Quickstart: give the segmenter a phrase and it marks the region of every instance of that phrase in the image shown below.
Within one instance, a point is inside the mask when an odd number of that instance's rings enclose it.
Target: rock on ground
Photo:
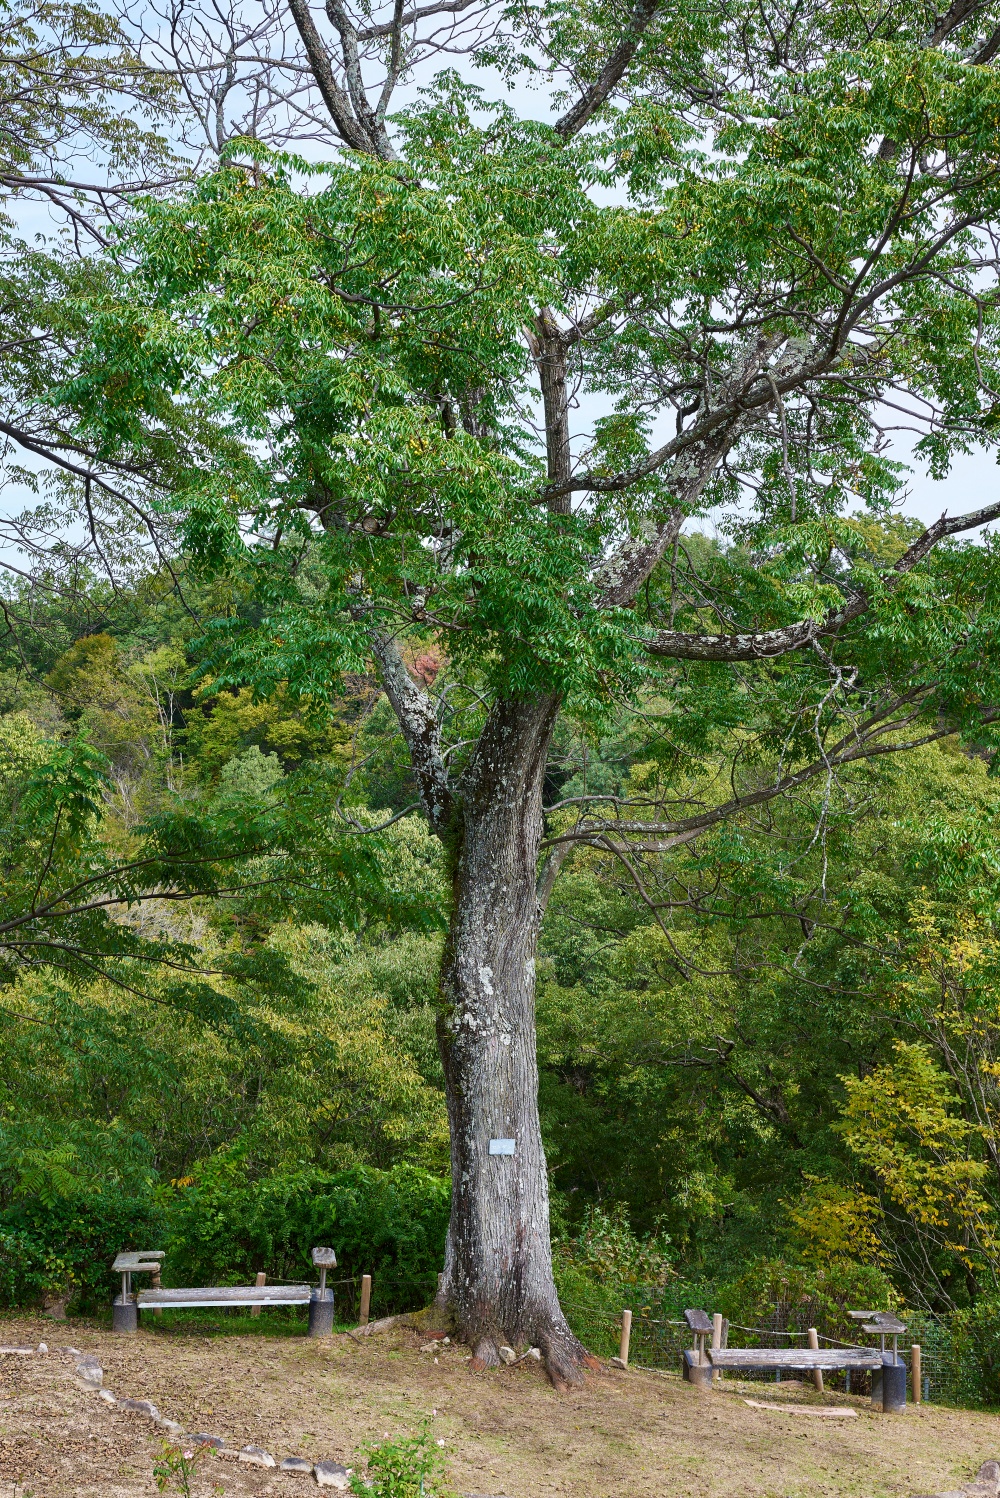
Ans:
[[[252,1445],[247,1445],[240,1449],[239,1456],[239,1461],[250,1465],[267,1468],[272,1468],[276,1466],[275,1458],[268,1452],[259,1447]]]
[[[350,1470],[338,1463],[331,1461],[324,1461],[315,1464],[314,1473],[317,1484],[322,1487],[329,1487],[345,1491],[349,1490],[350,1482]]]
[[[280,1464],[279,1471],[307,1475],[311,1475],[313,1471],[313,1465],[311,1461],[300,1457],[286,1457]]]

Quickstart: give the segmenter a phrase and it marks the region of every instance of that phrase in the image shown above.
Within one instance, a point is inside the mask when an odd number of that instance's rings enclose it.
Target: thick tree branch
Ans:
[[[360,123],[369,142],[369,151],[384,160],[392,160],[396,157],[383,124],[369,105],[365,87],[356,28],[341,0],[327,0],[326,9],[330,20],[339,33],[349,94],[355,117]],[[383,116],[390,96],[385,93],[382,103]]]
[[[994,59],[1000,49],[1000,27],[997,27],[976,54],[973,60],[976,65],[985,65]]]
[[[391,37],[389,62],[379,102],[374,113],[374,121],[384,136],[384,118],[401,73],[403,65],[404,51],[402,39],[403,19],[403,0],[395,0]]]
[[[572,850],[572,844],[562,843],[551,848],[542,863],[538,875],[536,886],[539,920],[544,915],[563,864]]]
[[[933,30],[926,39],[926,45],[934,47],[939,46],[948,36],[981,8],[980,0],[956,0],[947,13],[938,20]]]
[[[555,125],[556,132],[564,139],[569,139],[581,129],[608,98],[628,67],[658,6],[658,0],[638,0],[630,18],[628,34],[611,55],[598,77],[577,102]]]
[[[288,0],[289,7],[303,43],[318,89],[340,134],[348,145],[369,155],[378,155],[376,143],[353,115],[349,99],[336,82],[327,52],[314,22],[306,0]]]
[[[658,526],[650,525],[645,534],[628,540],[596,569],[592,580],[600,590],[597,607],[601,609],[627,606],[669,549],[675,544],[687,512],[698,500],[721,460],[737,440],[761,418],[762,412],[743,412],[703,444],[700,451],[682,453],[671,477],[671,489],[676,502]]]
[[[667,630],[659,631],[645,646],[651,655],[678,659],[737,662],[773,658],[809,645],[817,639],[836,634],[847,624],[867,613],[871,606],[871,597],[861,588],[846,605],[832,610],[821,620],[803,620],[784,627],[752,634],[706,635]],[[980,510],[952,518],[943,515],[917,538],[893,566],[886,578],[888,586],[909,572],[945,537],[974,529],[1000,518],[1000,502]]]
[[[571,461],[566,346],[563,334],[551,309],[544,307],[536,319],[536,335],[532,340],[543,396],[547,454],[547,476],[550,487],[564,484],[571,474]],[[564,494],[549,501],[549,509],[554,513],[570,513],[570,495]]]
[[[442,754],[440,726],[434,705],[430,698],[413,680],[406,668],[394,637],[380,629],[372,629],[371,636],[373,651],[379,663],[383,688],[398,720],[410,753],[411,761],[423,805],[433,830],[440,835],[450,823],[453,803],[446,764]]]

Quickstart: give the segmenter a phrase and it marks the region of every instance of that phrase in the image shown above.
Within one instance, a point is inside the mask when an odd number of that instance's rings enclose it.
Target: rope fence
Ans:
[[[947,1318],[914,1312],[907,1318],[907,1335],[899,1340],[899,1352],[907,1364],[908,1399],[967,1408],[983,1408],[1000,1404],[1000,1380],[974,1351]],[[631,1306],[620,1311],[568,1299],[561,1302],[572,1330],[596,1355],[608,1358],[624,1355],[629,1366],[679,1376],[684,1351],[691,1348],[693,1336],[684,1320],[653,1313],[661,1309],[638,1296]],[[735,1346],[778,1349],[801,1346],[809,1341],[809,1328],[752,1325],[730,1322],[723,1345]],[[830,1390],[866,1396],[871,1394],[871,1373],[867,1370],[823,1370],[824,1386]],[[742,1369],[738,1373],[716,1374],[742,1382],[806,1382],[811,1374]],[[818,1345],[838,1349],[871,1348],[874,1343],[818,1332]],[[623,1338],[623,1311],[632,1311],[627,1333]],[[911,1353],[914,1344],[917,1348],[915,1364]],[[915,1372],[920,1387],[912,1387]]]
[[[968,1408],[995,1408],[1000,1402],[1000,1333],[994,1348],[956,1319],[920,1312],[906,1313],[907,1331],[898,1348],[908,1366],[907,1380],[910,1399]],[[561,1298],[561,1304],[573,1333],[596,1355],[607,1359],[620,1357],[632,1367],[679,1377],[684,1353],[692,1347],[693,1335],[686,1322],[640,1287],[630,1306],[615,1310],[608,1305]],[[791,1312],[822,1325],[825,1317],[820,1305],[776,1305],[768,1326],[726,1322],[722,1344],[739,1347],[783,1349],[808,1344],[811,1328],[787,1324]],[[372,1276],[354,1275],[326,1281],[335,1292],[337,1324],[366,1325],[371,1311]],[[857,1368],[849,1370],[822,1370],[825,1388],[863,1396],[871,1393],[871,1372]],[[725,1374],[719,1369],[715,1375],[742,1382],[805,1382],[811,1374],[789,1371],[790,1377],[769,1369],[742,1369]],[[873,1346],[814,1328],[818,1345],[839,1350]],[[265,1282],[274,1285],[300,1284],[302,1279],[268,1274]],[[917,1362],[911,1360],[914,1343],[917,1348]]]
[[[651,1300],[639,1296],[630,1308],[614,1311],[605,1306],[564,1299],[560,1302],[573,1331],[596,1355],[606,1358],[623,1356],[631,1367],[679,1377],[684,1352],[692,1346],[692,1334],[685,1320],[667,1315]],[[983,1399],[983,1369],[958,1342],[948,1319],[920,1313],[909,1318],[907,1336],[898,1350],[910,1365],[912,1343],[918,1344],[918,1391],[912,1388],[912,1370],[907,1367],[911,1399],[916,1392],[922,1401],[976,1408],[999,1401]],[[784,1312],[776,1307],[771,1326],[727,1322],[723,1346],[736,1334],[738,1346],[778,1349],[808,1344],[810,1329],[777,1325]],[[326,1282],[336,1290],[338,1324],[365,1324],[369,1317],[372,1283],[371,1276],[354,1275]],[[823,1370],[826,1389],[865,1396],[871,1393],[871,1375],[868,1370]],[[806,1381],[808,1374],[782,1375],[771,1370],[746,1370],[718,1376],[749,1383]],[[820,1331],[817,1335],[818,1345],[846,1350],[872,1345]],[[299,1283],[269,1275],[270,1284]],[[622,1322],[624,1311],[630,1311],[627,1326]]]

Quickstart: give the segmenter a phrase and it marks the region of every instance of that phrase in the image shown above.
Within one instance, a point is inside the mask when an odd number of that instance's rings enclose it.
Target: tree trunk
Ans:
[[[535,957],[539,920],[535,873],[542,826],[542,786],[548,747],[558,707],[555,697],[500,701],[491,712],[455,807],[454,914],[442,964],[438,1035],[445,1075],[451,1132],[452,1209],[442,1293],[479,1368],[496,1363],[498,1346],[538,1345],[557,1388],[580,1380],[582,1364],[593,1361],[565,1324],[552,1277],[547,1173],[538,1115],[534,1001]],[[513,1141],[514,1154],[490,1153],[490,1141]]]

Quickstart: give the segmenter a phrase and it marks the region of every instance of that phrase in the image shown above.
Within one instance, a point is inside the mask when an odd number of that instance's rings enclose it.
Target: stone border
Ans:
[[[187,1432],[182,1424],[162,1416],[154,1403],[144,1399],[119,1396],[103,1385],[103,1369],[96,1357],[68,1346],[56,1349],[74,1360],[73,1374],[79,1387],[97,1394],[106,1404],[123,1412],[138,1415],[148,1419],[178,1445],[208,1445],[219,1458],[251,1466],[306,1476],[313,1476],[318,1486],[332,1488],[345,1492],[349,1490],[352,1470],[331,1459],[314,1463],[302,1457],[290,1456],[278,1462],[271,1453],[252,1444],[239,1448],[229,1447],[223,1437],[203,1432]],[[0,1347],[0,1355],[32,1356],[36,1353],[35,1347]],[[46,1344],[40,1343],[36,1352],[46,1355],[49,1350]]]
[[[186,1432],[180,1423],[163,1417],[155,1405],[148,1400],[119,1396],[103,1386],[103,1368],[96,1357],[68,1345],[54,1350],[74,1359],[73,1373],[79,1387],[94,1393],[107,1404],[123,1412],[136,1414],[147,1418],[180,1445],[208,1445],[219,1458],[261,1468],[305,1476],[312,1475],[318,1486],[349,1492],[352,1469],[332,1460],[325,1460],[314,1463],[305,1458],[290,1455],[278,1463],[272,1454],[252,1444],[238,1448],[227,1447],[223,1437],[201,1432]],[[995,1468],[998,1474],[996,1486],[988,1488],[977,1486],[943,1497],[949,1498],[1000,1498],[1000,1463],[986,1463],[979,1476],[989,1467]],[[49,1354],[49,1347],[43,1342],[36,1347],[0,1346],[0,1355],[29,1357]],[[463,1498],[492,1498],[478,1493]],[[375,1323],[372,1329],[379,1330],[381,1324]],[[530,1355],[536,1356],[536,1349],[530,1349]],[[391,1323],[399,1318],[386,1318]]]
[[[304,1458],[289,1455],[279,1463],[268,1451],[253,1445],[236,1448],[227,1447],[224,1438],[206,1433],[187,1433],[180,1423],[163,1417],[151,1401],[119,1396],[103,1386],[103,1369],[97,1358],[70,1346],[55,1349],[74,1359],[74,1375],[79,1386],[98,1395],[103,1401],[119,1410],[145,1416],[179,1444],[209,1445],[219,1458],[283,1472],[314,1477],[318,1486],[348,1491],[353,1470],[331,1460],[314,1463]],[[1000,1498],[1000,1462],[991,1459],[982,1464],[973,1483],[932,1494],[918,1495],[918,1498]],[[36,1347],[0,1346],[0,1356],[29,1356],[49,1354],[49,1347],[43,1342]],[[362,1331],[381,1330],[380,1323],[376,1323]],[[489,1495],[464,1495],[464,1498],[489,1498]],[[538,1356],[536,1349],[532,1348],[523,1356]],[[420,1351],[433,1349],[434,1344],[430,1343]],[[391,1325],[397,1318],[386,1318]],[[510,1361],[520,1361],[515,1354]]]

